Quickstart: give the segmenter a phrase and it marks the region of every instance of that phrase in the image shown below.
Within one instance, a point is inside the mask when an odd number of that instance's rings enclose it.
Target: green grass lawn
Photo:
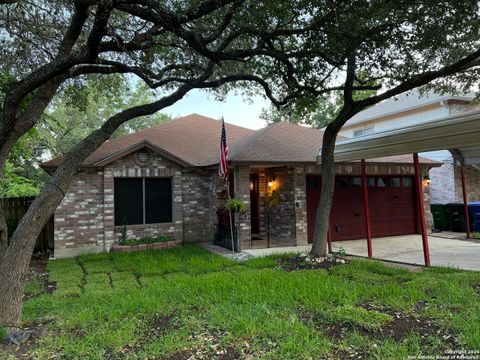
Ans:
[[[68,260],[55,260],[48,263],[49,281],[56,282],[57,288],[52,294],[42,293],[38,283],[29,284],[26,289],[33,295],[23,304],[24,325],[47,324],[43,335],[34,346],[34,358],[45,359],[53,357],[82,359],[125,358],[180,359],[190,357],[207,359],[254,358],[279,359],[340,359],[351,358],[386,359],[406,359],[408,355],[439,355],[448,348],[480,350],[480,273],[434,268],[415,273],[405,270],[386,267],[377,262],[357,260],[325,270],[304,270],[287,272],[278,267],[279,256],[254,259],[241,264],[210,253],[194,245],[162,251],[90,255]],[[431,328],[415,331],[416,323]],[[407,328],[388,331],[404,323]]]

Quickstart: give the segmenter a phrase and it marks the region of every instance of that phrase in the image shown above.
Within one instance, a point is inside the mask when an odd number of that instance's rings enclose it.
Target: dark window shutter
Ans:
[[[171,178],[145,178],[145,199],[146,223],[163,223],[172,221],[172,182]]]
[[[114,178],[114,198],[115,220],[115,225],[124,225],[143,224],[143,186],[141,178]]]

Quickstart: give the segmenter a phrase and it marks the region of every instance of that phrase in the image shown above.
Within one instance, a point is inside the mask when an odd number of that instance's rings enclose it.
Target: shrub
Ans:
[[[173,240],[172,236],[166,235],[160,235],[162,236],[152,237],[145,237],[137,239],[128,239],[120,242],[121,245],[131,245],[148,244],[171,241]]]
[[[7,332],[5,328],[1,326],[0,327],[0,341],[4,340],[7,336]]]

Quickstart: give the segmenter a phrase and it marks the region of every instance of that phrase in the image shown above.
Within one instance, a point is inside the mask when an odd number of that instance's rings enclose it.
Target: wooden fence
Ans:
[[[35,198],[33,197],[24,197],[22,198],[10,198],[0,199],[6,214],[6,218],[9,236],[11,235]],[[36,241],[34,253],[46,253],[48,252],[53,253],[54,245],[54,217],[52,216],[42,230]]]

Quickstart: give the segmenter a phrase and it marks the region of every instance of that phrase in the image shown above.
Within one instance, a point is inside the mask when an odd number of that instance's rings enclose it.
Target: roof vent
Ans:
[[[135,161],[138,165],[143,166],[149,165],[151,157],[151,156],[150,152],[146,151],[138,151],[140,152],[136,152],[134,156]]]

